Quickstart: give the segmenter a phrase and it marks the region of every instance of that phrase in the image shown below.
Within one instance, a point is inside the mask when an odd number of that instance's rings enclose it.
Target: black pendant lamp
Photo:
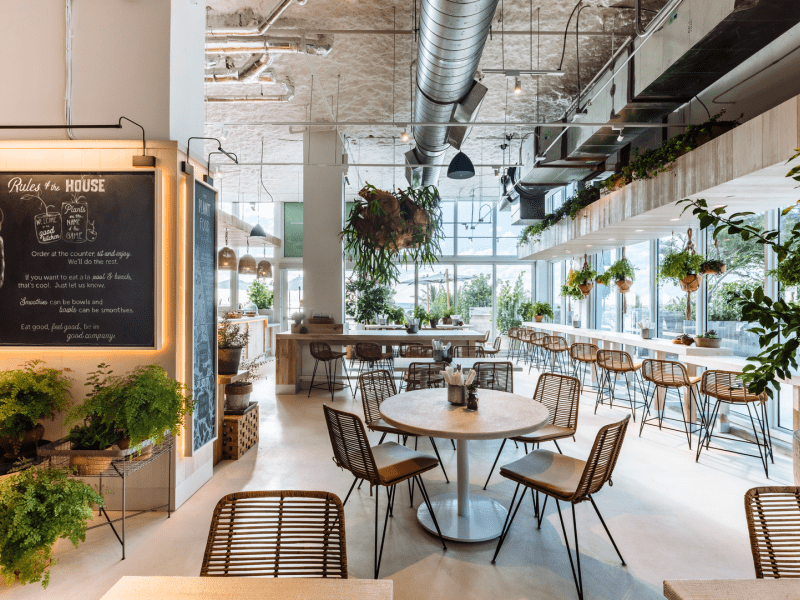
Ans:
[[[472,162],[468,156],[462,152],[458,152],[451,162],[448,168],[447,177],[453,179],[468,179],[475,176],[475,170]]]

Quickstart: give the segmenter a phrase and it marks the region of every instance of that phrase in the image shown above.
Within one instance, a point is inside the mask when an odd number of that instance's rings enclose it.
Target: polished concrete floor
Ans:
[[[595,498],[628,564],[623,568],[590,505],[578,505],[577,514],[586,599],[660,599],[663,579],[754,578],[743,504],[743,495],[751,486],[791,484],[791,460],[787,452],[777,450],[769,481],[757,459],[710,451],[696,465],[694,452],[687,448],[685,436],[648,427],[640,439],[638,426],[629,429],[611,485],[605,487]],[[58,542],[50,588],[13,586],[0,592],[6,598],[98,599],[123,575],[173,575],[194,576],[198,575],[213,507],[221,495],[242,490],[279,489],[311,489],[332,491],[343,498],[353,479],[334,465],[321,407],[331,399],[325,392],[275,397],[272,370],[266,382],[258,384],[256,394],[261,404],[261,443],[240,461],[224,461],[216,467],[214,477],[168,520],[159,513],[128,520],[128,559],[120,561],[120,547],[108,528],[93,530],[77,550],[64,541]],[[537,532],[530,502],[523,504],[495,566],[490,564],[496,541],[474,544],[449,543],[447,551],[415,521],[415,511],[408,506],[408,489],[399,487],[394,515],[390,522],[380,576],[395,581],[395,599],[577,599],[558,519],[550,502],[541,529]],[[374,501],[367,486],[353,494],[346,507],[348,564],[351,578],[372,577]],[[577,439],[560,444],[564,453],[585,459],[599,427],[625,417],[626,408],[600,408],[595,416],[593,394],[585,393],[582,400]],[[501,441],[471,442],[470,482],[475,492],[482,486]],[[506,506],[515,486],[495,473],[486,493]],[[455,490],[455,483],[446,484],[439,469],[426,473],[426,484],[431,495]],[[456,455],[448,441],[437,444],[451,479],[456,475]],[[531,397],[537,376],[515,373],[515,392]],[[337,393],[334,405],[363,415],[361,405],[347,391]],[[508,443],[502,457],[508,463],[524,454]],[[431,452],[428,440],[420,440],[420,450]]]

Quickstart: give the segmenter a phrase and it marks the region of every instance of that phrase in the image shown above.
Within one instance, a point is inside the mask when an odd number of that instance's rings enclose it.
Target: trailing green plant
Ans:
[[[569,298],[575,301],[579,301],[583,299],[583,294],[577,286],[577,284],[571,284],[567,283],[562,285],[560,289],[560,296],[562,297]]]
[[[701,266],[704,261],[704,257],[699,254],[695,254],[687,250],[669,253],[664,256],[658,270],[658,278],[672,280],[676,283],[690,275],[699,273]]]
[[[67,438],[71,443],[71,449],[76,450],[105,450],[119,441],[123,436],[115,423],[105,420],[99,416],[95,416],[85,420],[83,424],[75,427],[68,433]]]
[[[273,302],[273,292],[267,288],[264,284],[256,280],[251,283],[247,290],[248,295],[248,299],[256,305],[258,309],[268,309],[272,308]]]
[[[91,388],[85,400],[69,411],[67,422],[73,423],[81,419],[99,420],[113,425],[130,438],[130,446],[136,446],[152,438],[156,444],[161,442],[168,431],[177,432],[185,417],[193,411],[194,402],[185,385],[170,378],[164,369],[158,365],[140,366],[124,376],[114,375],[108,364],[101,363],[97,370],[88,375],[86,385]]]
[[[239,323],[233,323],[227,318],[223,320],[218,328],[218,349],[242,348],[247,346],[249,339],[249,330]]]
[[[361,198],[352,210],[340,234],[345,244],[345,254],[354,258],[354,271],[358,277],[379,284],[390,285],[398,282],[400,273],[399,265],[411,262],[420,266],[431,266],[437,263],[441,253],[440,240],[444,237],[442,223],[441,199],[435,186],[409,188],[392,193],[380,190],[367,183],[359,193]]]
[[[46,417],[52,418],[67,407],[71,381],[65,374],[69,369],[57,369],[44,367],[44,361],[36,360],[24,363],[18,369],[0,372],[0,436],[21,440],[25,432],[34,428],[39,420]]]
[[[534,302],[532,308],[533,316],[542,316],[550,319],[554,318],[554,314],[552,306],[546,302]]]
[[[588,265],[586,262],[583,267],[579,270],[573,272],[573,284],[581,284],[594,283],[594,281],[597,276],[597,272]]]
[[[707,259],[700,265],[700,271],[709,273],[718,274],[722,274],[722,268],[726,266],[726,264],[723,260],[715,259]]]
[[[394,291],[388,287],[377,284],[373,281],[354,276],[347,279],[345,286],[345,306],[347,314],[352,317],[359,323],[372,323],[378,315],[390,313]]]
[[[628,280],[635,281],[635,271],[633,266],[627,258],[623,257],[614,263],[601,275],[596,279],[604,285],[609,285],[613,281],[623,281]]]
[[[780,380],[789,378],[798,367],[798,351],[800,347],[800,303],[786,300],[782,298],[772,299],[764,293],[763,287],[758,286],[753,289],[745,289],[736,295],[735,301],[741,310],[742,320],[752,325],[747,331],[758,336],[759,354],[748,358],[748,364],[743,367],[742,380],[752,394],[766,393],[772,399],[780,389]],[[705,200],[683,199],[677,204],[686,204],[684,211],[690,210],[699,219],[701,229],[713,229],[713,240],[723,233],[741,238],[745,242],[752,241],[774,253],[778,263],[778,270],[784,265],[800,265],[800,221],[796,222],[790,230],[782,232],[778,229],[766,229],[746,221],[755,213],[747,212],[728,214],[724,206],[710,209]],[[800,166],[793,166],[787,175],[800,183]],[[797,208],[798,203],[783,210],[783,217]],[[800,157],[799,148],[788,163]]]
[[[580,210],[597,201],[600,197],[636,180],[649,179],[660,173],[669,171],[677,158],[693,150],[718,135],[739,125],[738,120],[728,121],[721,120],[724,110],[701,124],[688,126],[684,132],[666,141],[660,148],[641,151],[637,149],[629,163],[618,173],[603,181],[590,185],[579,191],[552,213],[548,213],[543,220],[524,229],[518,242],[520,246],[529,242],[536,243],[540,241],[542,233],[568,216],[574,221]]]
[[[534,317],[533,309],[534,303],[530,302],[524,302],[519,305],[518,310],[518,315],[525,321],[531,321]]]
[[[18,572],[19,581],[22,585],[40,582],[45,589],[50,582],[50,568],[57,563],[52,554],[52,547],[59,538],[68,539],[76,548],[85,538],[87,523],[93,516],[93,505],[103,505],[103,498],[88,485],[79,480],[69,477],[68,472],[62,469],[34,466],[0,480],[0,571],[7,585],[12,585]]]

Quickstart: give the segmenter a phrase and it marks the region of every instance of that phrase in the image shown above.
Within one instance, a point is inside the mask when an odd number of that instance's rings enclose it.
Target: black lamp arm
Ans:
[[[121,128],[123,119],[138,127],[142,130],[142,141],[143,147],[142,156],[146,155],[146,148],[145,129],[139,124],[124,116],[120,116],[118,123],[118,127]]]

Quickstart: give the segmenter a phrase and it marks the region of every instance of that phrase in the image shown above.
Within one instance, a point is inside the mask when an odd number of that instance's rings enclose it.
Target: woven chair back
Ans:
[[[329,344],[325,342],[310,342],[310,352],[313,358],[324,361],[333,359],[333,354],[331,348]]]
[[[447,365],[443,362],[425,363],[412,363],[409,366],[406,391],[421,389],[435,388],[444,386],[444,380],[440,372],[444,370]]]
[[[687,372],[683,364],[679,362],[655,359],[646,359],[642,364],[642,376],[644,380],[651,382],[658,386],[667,387],[685,387],[690,385]]]
[[[380,404],[386,399],[397,394],[396,388],[392,378],[389,372],[385,370],[379,370],[362,373],[359,377],[359,386],[361,390],[362,401],[366,423],[371,423],[380,419]]]
[[[334,462],[340,467],[350,471],[356,477],[366,480],[372,484],[379,484],[378,472],[362,420],[354,414],[334,409],[326,405],[323,405],[328,430],[334,454]]]
[[[347,567],[344,511],[341,501],[334,493],[316,491],[278,491],[240,492],[226,495],[217,504],[214,510],[200,575],[204,577],[248,576],[267,577],[347,578]]]
[[[356,356],[363,361],[376,362],[383,359],[381,348],[378,344],[370,342],[360,342],[355,345]]]
[[[589,363],[596,362],[597,358],[597,354],[599,349],[597,345],[589,343],[579,343],[575,342],[570,347],[570,357],[574,360]]]
[[[701,384],[701,393],[720,400],[731,403],[746,403],[759,401],[764,402],[767,400],[767,395],[763,393],[759,395],[754,394],[748,391],[741,378],[741,373],[729,371],[709,370],[703,373]]]
[[[499,351],[501,347],[502,340],[501,336],[497,336],[494,341],[493,345],[493,349],[497,351]]]
[[[611,479],[624,439],[630,416],[629,414],[622,421],[605,426],[598,432],[575,495],[572,501],[577,502],[584,500],[589,496],[599,491],[607,481]]]
[[[789,487],[761,487],[750,489],[745,495],[745,508],[751,547],[757,579],[770,578],[800,578],[800,487]]]
[[[484,348],[480,346],[454,346],[452,356],[455,358],[484,358],[485,356]]]
[[[552,373],[543,373],[538,380],[533,399],[541,403],[549,409],[549,424],[576,430],[577,426],[580,392],[581,386],[579,379],[569,376]]]
[[[510,339],[517,339],[518,337],[518,332],[519,328],[515,327],[511,327],[508,331],[508,334],[507,334]]]
[[[399,346],[400,355],[404,357],[408,356],[408,349],[415,347],[424,347],[424,344],[420,343],[412,343],[414,342],[402,345]]]
[[[532,343],[532,338],[533,332],[525,329],[522,329],[519,334],[519,336],[520,340],[526,343]]]
[[[608,371],[615,372],[624,372],[634,370],[633,362],[629,353],[617,350],[598,350],[597,355],[597,365]]]
[[[483,340],[483,344],[488,343],[491,333],[491,330],[486,330],[485,335],[485,339]]]
[[[532,331],[531,333],[530,340],[532,344],[543,347],[545,338],[549,336],[543,332],[537,331]]]
[[[407,348],[405,356],[409,358],[428,358],[432,357],[432,348],[420,345],[418,346],[411,346]]]
[[[476,380],[479,388],[501,391],[509,393],[513,393],[513,364],[510,362],[474,362],[473,369],[476,373]]]
[[[549,336],[545,336],[542,342],[543,346],[548,350],[552,352],[569,352],[570,347],[566,339],[560,336],[551,336],[547,335]]]

